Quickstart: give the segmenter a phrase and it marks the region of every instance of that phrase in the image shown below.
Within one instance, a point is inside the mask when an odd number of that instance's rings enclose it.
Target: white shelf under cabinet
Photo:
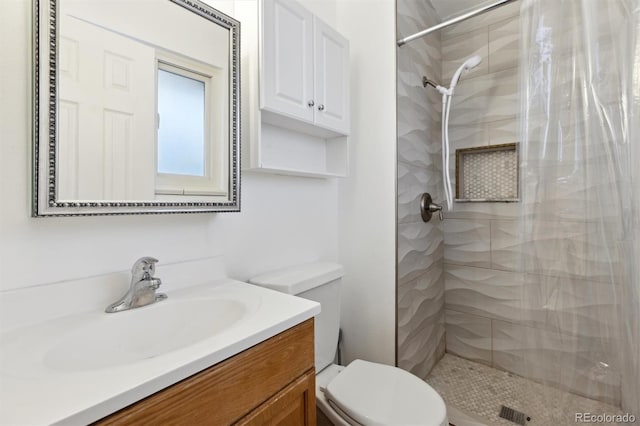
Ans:
[[[324,138],[303,133],[262,122],[261,128],[259,162],[258,167],[251,168],[251,170],[309,177],[345,177],[348,173],[348,145],[346,136],[338,137]]]
[[[293,0],[247,0],[236,4],[236,18],[243,22],[242,53],[242,100],[243,104],[242,143],[242,155],[243,171],[321,178],[347,177],[348,172],[349,94],[348,41]],[[308,60],[316,67],[322,66],[321,72],[300,62],[301,58]],[[313,55],[316,45],[321,46],[325,55]],[[304,52],[291,55],[290,49],[296,46]],[[307,105],[316,97],[320,100],[312,106]],[[313,81],[315,75],[320,76],[324,81]],[[286,45],[278,46],[276,40],[283,40]],[[273,18],[279,25],[266,21]],[[324,59],[326,55],[337,63]],[[325,114],[326,120],[317,119]],[[323,105],[323,110],[317,110],[319,105]],[[291,28],[286,28],[285,23],[291,24]]]
[[[304,170],[277,168],[273,169],[266,167],[261,167],[263,168],[249,169],[246,171],[269,174],[276,174],[278,175],[295,176],[313,178],[342,178],[347,176],[341,174],[337,174],[322,172],[313,172]]]

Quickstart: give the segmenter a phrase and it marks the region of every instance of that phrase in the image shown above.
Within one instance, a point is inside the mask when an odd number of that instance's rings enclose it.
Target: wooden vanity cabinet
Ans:
[[[316,425],[314,353],[314,322],[310,319],[209,368],[98,421],[95,425],[187,425],[191,426],[244,425],[280,425],[285,426]]]

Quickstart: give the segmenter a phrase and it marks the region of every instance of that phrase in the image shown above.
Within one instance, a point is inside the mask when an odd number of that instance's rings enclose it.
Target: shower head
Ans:
[[[465,60],[465,62],[457,69],[452,78],[450,88],[448,89],[452,90],[457,84],[462,74],[469,71],[481,63],[482,59],[479,55],[474,55]]]
[[[463,66],[465,70],[469,70],[475,67],[481,63],[482,59],[479,55],[474,55],[466,60],[463,64],[462,66]]]

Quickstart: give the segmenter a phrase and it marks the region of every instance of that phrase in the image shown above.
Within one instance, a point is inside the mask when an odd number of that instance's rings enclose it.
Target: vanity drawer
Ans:
[[[98,421],[95,425],[140,425],[144,424],[181,425],[223,425],[235,423],[242,419],[241,424],[289,424],[290,418],[306,418],[304,424],[315,425],[314,327],[313,318],[304,322],[201,372]],[[275,423],[256,423],[274,409],[290,411],[292,417],[285,417],[280,420],[272,416]],[[305,410],[300,417],[299,409]]]

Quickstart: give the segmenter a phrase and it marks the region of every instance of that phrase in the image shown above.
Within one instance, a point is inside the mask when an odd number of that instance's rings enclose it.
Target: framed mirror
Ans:
[[[34,13],[33,56],[34,71],[33,174],[33,216],[103,215],[165,213],[232,212],[240,210],[240,39],[240,23],[202,2],[193,0],[33,0]]]

